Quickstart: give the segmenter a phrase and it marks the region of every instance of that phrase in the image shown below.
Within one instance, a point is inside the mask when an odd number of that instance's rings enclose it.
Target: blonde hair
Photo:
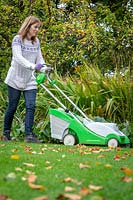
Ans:
[[[19,36],[20,34],[22,38],[22,40],[26,37],[29,30],[31,26],[32,25],[36,23],[38,23],[40,26],[41,24],[40,18],[39,20],[38,18],[34,16],[30,16],[26,18],[22,24],[18,32]],[[31,39],[33,43],[36,41],[36,37],[32,37]]]

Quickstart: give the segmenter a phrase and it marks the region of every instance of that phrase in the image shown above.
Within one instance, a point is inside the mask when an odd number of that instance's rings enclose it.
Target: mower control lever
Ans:
[[[49,74],[53,72],[54,71],[50,64],[46,64],[42,65],[45,66],[41,68],[40,71],[41,72],[47,74]]]

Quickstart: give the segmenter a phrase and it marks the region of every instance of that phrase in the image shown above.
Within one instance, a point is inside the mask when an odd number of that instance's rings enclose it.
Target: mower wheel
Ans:
[[[118,140],[114,138],[110,139],[109,139],[107,144],[109,148],[110,147],[114,148],[118,147]]]
[[[63,139],[64,146],[65,145],[75,145],[76,143],[76,139],[74,135],[70,134],[66,134]]]

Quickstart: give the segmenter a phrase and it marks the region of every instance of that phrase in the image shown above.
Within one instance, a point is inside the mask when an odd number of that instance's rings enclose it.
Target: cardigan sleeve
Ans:
[[[26,59],[23,57],[22,52],[21,46],[22,42],[21,38],[19,37],[21,36],[16,35],[18,36],[15,36],[12,42],[12,47],[13,59],[19,64],[25,67],[26,68],[33,69],[35,68],[35,64],[30,62]]]

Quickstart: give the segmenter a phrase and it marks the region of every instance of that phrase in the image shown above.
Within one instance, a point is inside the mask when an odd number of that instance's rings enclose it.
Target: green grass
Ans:
[[[98,147],[82,146],[66,146],[59,144],[30,144],[15,142],[7,142],[9,143],[0,142],[0,194],[4,194],[8,196],[11,200],[32,200],[35,198],[43,196],[48,196],[48,200],[62,199],[66,199],[60,196],[67,193],[79,195],[81,197],[78,199],[89,200],[117,200],[115,199],[124,200],[126,199],[131,200],[132,198],[133,176],[132,172],[133,168],[133,149],[128,148],[124,148],[110,149],[104,147],[96,148]],[[40,185],[44,187],[44,190],[39,190],[31,188],[28,184],[27,177],[30,173],[35,173],[38,179],[33,183],[36,185]],[[103,188],[96,191],[91,189],[89,189],[89,185],[97,186],[101,186]],[[75,191],[68,192],[64,190],[66,186],[72,187]],[[84,195],[80,193],[84,187],[88,192],[89,190],[89,194]],[[33,164],[33,167],[28,166],[23,163],[28,163]],[[70,182],[64,182],[68,177],[70,178]],[[122,179],[123,177],[127,177],[127,182]],[[79,166],[82,164],[83,168]],[[114,159],[118,157],[118,160]],[[20,172],[18,168],[22,170]],[[124,167],[125,171],[122,170]],[[73,198],[69,198],[70,200]]]

